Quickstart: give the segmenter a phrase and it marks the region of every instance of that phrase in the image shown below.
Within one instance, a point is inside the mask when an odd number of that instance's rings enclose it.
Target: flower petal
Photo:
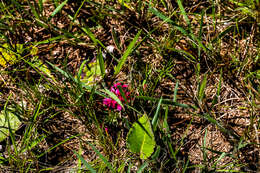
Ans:
[[[120,111],[122,110],[122,108],[118,103],[117,108],[117,110]]]

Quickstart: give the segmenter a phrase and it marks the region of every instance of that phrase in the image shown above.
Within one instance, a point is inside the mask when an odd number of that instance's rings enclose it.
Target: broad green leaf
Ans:
[[[115,68],[115,70],[114,74],[116,75],[118,74],[125,63],[127,59],[127,58],[132,51],[136,42],[140,35],[142,30],[140,30],[129,45],[127,49],[124,53],[118,64]]]
[[[135,122],[129,132],[127,136],[127,143],[130,150],[131,151],[135,153],[139,153],[141,159],[146,159],[151,156],[151,155],[154,151],[155,144],[156,144],[150,121],[149,120],[148,116],[145,114],[140,118],[139,117],[138,122]]]
[[[22,53],[23,51],[23,45],[21,44],[16,44],[16,52],[13,51],[7,43],[5,43],[0,46],[0,65],[4,67],[6,67],[8,63],[9,64],[14,64],[18,62],[20,60],[19,53]]]
[[[2,110],[0,113],[0,142],[4,140],[5,138],[9,136],[9,132],[11,132],[8,130],[12,130],[12,134],[13,133],[20,127],[21,123],[17,116],[16,116],[12,113],[10,111],[6,111]],[[9,125],[10,122],[10,127]],[[9,124],[8,122],[9,120]]]
[[[90,64],[85,65],[81,74],[81,82],[83,82],[87,84],[85,85],[89,85],[91,86],[95,84],[96,82],[101,80],[102,78],[102,71],[100,67],[101,67],[99,61],[97,60],[93,60],[95,61],[88,63]],[[104,68],[105,70],[105,67]]]

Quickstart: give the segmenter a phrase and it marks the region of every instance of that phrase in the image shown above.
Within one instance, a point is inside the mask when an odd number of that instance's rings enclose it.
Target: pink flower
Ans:
[[[120,100],[121,102],[125,102],[125,100],[121,94],[119,89],[118,86],[121,86],[125,95],[125,96],[127,100],[127,103],[129,98],[130,100],[130,93],[127,91],[128,85],[124,84],[122,85],[121,83],[117,83],[113,85],[110,89],[110,91],[114,93]],[[115,108],[119,111],[123,110],[122,109],[122,107],[114,100],[110,98],[107,98],[103,99],[103,104],[110,108],[116,109]]]

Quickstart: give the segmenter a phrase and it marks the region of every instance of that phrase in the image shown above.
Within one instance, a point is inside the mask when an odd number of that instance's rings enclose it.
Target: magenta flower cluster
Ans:
[[[127,100],[127,102],[130,98],[130,93],[127,91],[128,85],[124,84],[122,85],[121,83],[117,83],[113,85],[110,89],[110,91],[114,93],[120,100],[123,103],[125,100],[121,94],[119,89],[118,86],[121,86],[125,95],[125,96]],[[109,108],[117,109],[119,111],[123,110],[122,109],[122,107],[114,100],[110,98],[107,98],[103,99],[103,104],[107,106]]]

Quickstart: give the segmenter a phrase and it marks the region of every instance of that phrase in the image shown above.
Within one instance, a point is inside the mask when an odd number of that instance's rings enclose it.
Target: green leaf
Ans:
[[[151,155],[154,151],[155,144],[156,144],[150,121],[149,120],[148,116],[145,114],[140,118],[139,117],[138,122],[135,122],[129,132],[127,136],[127,140],[128,146],[130,150],[131,151],[135,153],[139,153],[141,159],[146,159],[151,156]]]
[[[20,61],[21,60],[21,56],[20,55],[23,51],[23,45],[21,44],[17,44],[13,46],[16,48],[12,48],[12,46],[6,43],[5,43],[1,45],[0,46],[0,65],[4,67],[6,67],[8,63],[9,64],[14,64]]]
[[[127,58],[132,51],[136,42],[140,35],[142,30],[140,30],[129,45],[127,49],[124,53],[118,64],[115,68],[115,73],[113,74],[117,75],[120,71],[127,59]]]
[[[9,131],[10,129],[12,133],[13,133],[20,127],[21,123],[17,116],[10,112],[11,111],[5,110],[7,111],[2,110],[0,114],[0,142],[4,140],[7,136],[9,136],[10,131]],[[10,122],[10,127],[9,125]]]
[[[102,70],[106,69],[104,68],[106,67],[101,67],[105,69],[101,69],[100,62],[99,60],[94,60],[94,61],[89,63],[83,68],[83,72],[81,74],[81,82],[83,82],[90,86],[94,85],[94,84],[102,79]],[[105,66],[104,63],[103,65]]]

